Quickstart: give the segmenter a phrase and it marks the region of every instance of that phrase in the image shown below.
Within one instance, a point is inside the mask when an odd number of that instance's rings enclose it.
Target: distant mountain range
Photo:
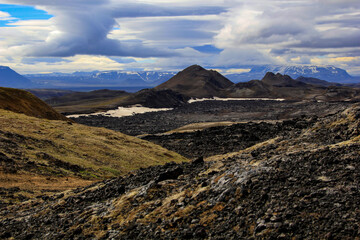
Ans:
[[[101,90],[83,93],[76,92],[66,95],[45,100],[61,113],[88,113],[108,109],[113,109],[119,106],[130,106],[138,104],[143,106],[156,108],[171,107],[176,107],[187,103],[190,98],[210,98],[214,97],[227,98],[257,98],[280,99],[300,101],[304,100],[313,101],[360,101],[360,89],[341,85],[314,78],[299,77],[294,79],[288,75],[277,73],[267,72],[261,80],[253,80],[245,82],[234,83],[216,71],[212,70],[208,70],[198,65],[192,65],[181,71],[167,81],[151,89],[144,89],[136,93],[127,93],[122,91],[106,90]]]
[[[358,77],[354,77],[348,74],[346,70],[342,69],[332,66],[282,66],[266,65],[264,66],[257,66],[253,67],[250,71],[246,73],[232,74],[224,75],[228,78],[234,82],[243,82],[252,80],[256,79],[260,79],[268,72],[278,73],[289,76],[295,79],[299,77],[306,77],[315,78],[331,82],[346,83],[355,82],[360,80]]]
[[[163,90],[168,89],[192,98],[220,97],[229,98],[283,98],[289,100],[304,100],[329,101],[338,101],[359,99],[360,95],[360,89],[333,84],[329,82],[314,78],[299,77],[295,80],[291,76],[278,73],[266,72],[261,80],[253,80],[246,82],[240,82],[236,84],[232,82],[217,72],[212,70],[207,70],[197,65],[193,65],[183,70],[166,82],[156,87],[155,90]]]
[[[0,86],[4,87],[23,88],[53,88],[57,89],[62,88],[74,90],[79,90],[80,87],[87,88],[98,89],[109,88],[113,89],[119,87],[137,87],[137,89],[155,87],[165,82],[177,74],[176,72],[156,71],[101,71],[85,72],[63,73],[37,74],[28,74],[23,76],[17,73],[8,67],[0,66]],[[360,77],[354,77],[348,74],[345,70],[331,66],[319,67],[321,66],[273,66],[268,65],[264,66],[253,66],[250,71],[246,73],[230,74],[224,74],[226,78],[235,83],[248,81],[256,79],[261,79],[267,72],[280,73],[284,75],[288,75],[294,79],[299,77],[314,78],[318,80],[325,80],[329,82],[346,83],[354,83],[360,81]]]
[[[71,74],[64,73],[38,74],[31,74],[25,75],[33,82],[40,86],[46,87],[50,85],[54,86],[63,87],[68,87],[75,86],[79,87],[84,86],[115,87],[119,86],[124,87],[153,87],[162,83],[166,81],[176,74],[176,72],[167,72],[145,71],[95,71],[93,72],[75,72]]]

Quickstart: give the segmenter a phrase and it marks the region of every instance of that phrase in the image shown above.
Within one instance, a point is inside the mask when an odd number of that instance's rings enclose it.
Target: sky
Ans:
[[[8,66],[22,74],[33,73],[66,72],[104,70],[124,70],[177,71],[193,64],[198,64],[207,68],[218,69],[224,73],[247,72],[251,66],[268,64],[279,65],[331,65],[345,69],[352,75],[360,75],[360,0],[191,0],[32,0],[0,0],[0,65]]]

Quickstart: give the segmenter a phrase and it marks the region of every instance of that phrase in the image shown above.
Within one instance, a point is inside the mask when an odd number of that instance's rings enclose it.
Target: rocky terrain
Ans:
[[[162,134],[146,135],[140,138],[162,146],[167,149],[174,151],[184,156],[192,159],[202,157],[206,157],[238,151],[249,147],[258,143],[263,142],[276,136],[284,136],[290,133],[298,132],[310,126],[316,121],[316,117],[308,118],[304,117],[290,120],[271,122],[252,122],[235,124],[230,126],[223,126],[213,127],[191,132],[177,132],[170,134]]]
[[[360,187],[359,183],[360,175],[360,105],[355,105],[342,111],[320,118],[316,121],[307,121],[306,126],[287,131],[286,134],[280,135],[249,147],[238,152],[205,160],[199,158],[190,163],[177,164],[173,163],[138,170],[124,176],[63,193],[31,200],[14,206],[3,207],[0,211],[0,238],[29,239],[357,239],[360,234]],[[292,124],[303,126],[305,119],[296,119]]]
[[[122,132],[126,134],[135,136],[137,135],[163,133],[192,123],[207,122],[221,122],[226,121],[237,122],[259,120],[271,120],[292,119],[303,115],[310,116],[323,116],[327,114],[336,112],[344,109],[352,104],[351,102],[305,102],[283,101],[205,101],[201,102],[197,102],[182,105],[170,111],[152,112],[119,118],[112,117],[96,116],[74,118],[73,120],[79,123],[91,126],[103,127]]]

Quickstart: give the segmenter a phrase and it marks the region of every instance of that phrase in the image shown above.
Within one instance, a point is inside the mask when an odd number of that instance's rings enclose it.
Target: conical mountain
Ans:
[[[198,65],[192,65],[177,74],[169,80],[156,87],[157,90],[168,89],[178,92],[185,95],[189,97],[201,98],[205,97],[222,96],[224,95],[223,90],[235,84],[229,80],[216,71],[212,70],[207,70],[202,67]]]

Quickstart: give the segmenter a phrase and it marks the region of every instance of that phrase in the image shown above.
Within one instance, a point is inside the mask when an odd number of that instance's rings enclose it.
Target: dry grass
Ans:
[[[161,165],[171,161],[177,162],[188,161],[186,158],[152,143],[106,129],[93,127],[61,121],[48,120],[31,117],[0,109],[0,140],[1,152],[16,162],[16,166],[21,167],[16,174],[10,175],[1,174],[0,187],[19,186],[30,188],[31,186],[26,183],[29,179],[41,188],[51,183],[55,189],[77,186],[81,186],[93,181],[118,176],[139,168],[154,165]],[[27,167],[26,162],[35,162],[36,169]],[[69,184],[62,180],[70,177],[74,182]],[[72,166],[80,167],[80,171],[72,168]],[[7,146],[8,142],[16,145],[15,149],[11,144]],[[23,182],[21,176],[26,176]],[[47,176],[50,180],[44,181]]]
[[[182,133],[189,132],[200,131],[209,128],[213,127],[226,126],[230,126],[236,124],[245,123],[249,123],[244,121],[240,122],[233,122],[226,121],[222,122],[210,122],[194,123],[182,126],[182,127],[175,129],[169,131],[164,134],[178,133]],[[250,122],[255,122],[253,123],[261,122],[265,122],[272,123],[281,122],[278,120],[254,120]]]
[[[224,126],[228,126],[239,123],[241,122],[204,122],[202,123],[196,123],[185,125],[179,128],[166,132],[167,134],[174,133],[178,133],[191,132],[201,130],[212,127]]]
[[[12,188],[16,187],[22,190],[18,193],[30,198],[40,195],[49,193],[50,194],[54,192],[59,192],[89,185],[96,181],[92,180],[87,180],[79,178],[73,177],[52,177],[25,173],[21,174],[8,174],[0,172],[0,186],[4,188]]]

